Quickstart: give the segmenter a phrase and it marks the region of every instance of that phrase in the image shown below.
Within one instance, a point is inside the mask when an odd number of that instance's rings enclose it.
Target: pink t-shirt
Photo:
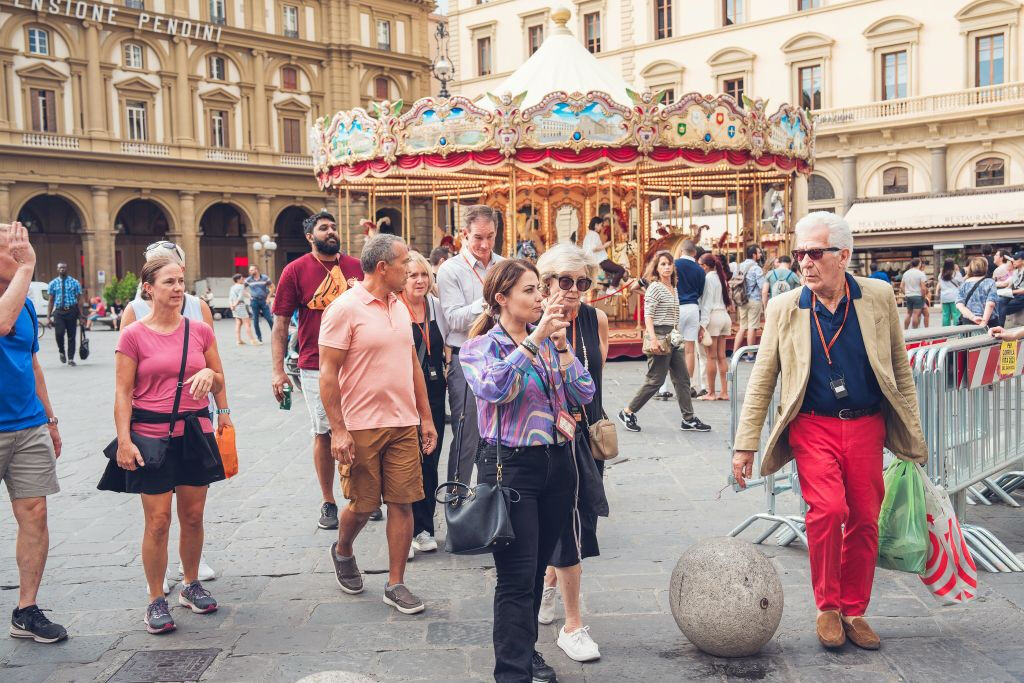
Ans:
[[[184,319],[178,329],[170,333],[158,333],[137,320],[122,331],[115,350],[137,361],[136,379],[132,397],[132,405],[141,409],[168,414],[172,411],[177,380],[180,367],[184,330]],[[207,366],[204,353],[215,343],[214,331],[204,322],[190,321],[190,336],[184,380],[188,379]],[[190,412],[207,408],[209,404],[205,393],[199,400],[193,399],[190,391],[191,385],[187,384],[183,387],[178,413]],[[132,430],[143,436],[161,437],[166,435],[168,425],[133,423]],[[184,424],[180,419],[175,425],[174,436],[183,435]],[[205,432],[212,431],[211,421],[201,417],[200,422]]]
[[[340,375],[341,404],[347,430],[361,430],[419,425],[420,419],[416,408],[413,378],[413,339],[410,316],[404,304],[394,294],[390,294],[387,302],[377,299],[359,283],[329,305],[322,318],[319,340],[321,346],[348,350]]]

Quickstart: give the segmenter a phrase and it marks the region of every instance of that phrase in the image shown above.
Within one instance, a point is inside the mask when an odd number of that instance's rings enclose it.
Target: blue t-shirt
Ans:
[[[30,300],[26,300],[11,333],[0,338],[0,375],[4,380],[4,386],[0,394],[0,432],[13,432],[45,424],[47,420],[44,408],[36,393],[33,365],[33,356],[39,349],[37,332],[38,323],[34,306]]]
[[[248,277],[244,281],[249,285],[252,298],[257,299],[267,299],[271,282],[270,278],[266,274],[261,274],[259,278]]]

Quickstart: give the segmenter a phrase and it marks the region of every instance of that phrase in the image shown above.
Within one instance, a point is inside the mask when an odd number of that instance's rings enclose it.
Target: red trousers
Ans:
[[[869,603],[878,551],[878,516],[884,493],[882,473],[882,453],[886,431],[883,414],[848,420],[801,413],[789,426],[789,442],[795,456],[803,498],[810,508],[805,516],[812,584],[818,610],[837,610],[845,616],[863,616]]]

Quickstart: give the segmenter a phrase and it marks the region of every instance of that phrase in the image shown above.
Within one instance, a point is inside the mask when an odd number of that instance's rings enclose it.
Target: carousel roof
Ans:
[[[520,106],[527,108],[537,104],[549,93],[559,91],[585,93],[593,91],[604,92],[617,102],[625,104],[630,103],[629,86],[621,77],[602,66],[594,55],[588,51],[566,26],[571,14],[568,9],[561,7],[551,11],[551,19],[556,25],[535,53],[502,83],[491,91],[497,95],[508,93],[515,95],[527,93]],[[487,97],[477,103],[484,109],[493,110],[495,106]]]

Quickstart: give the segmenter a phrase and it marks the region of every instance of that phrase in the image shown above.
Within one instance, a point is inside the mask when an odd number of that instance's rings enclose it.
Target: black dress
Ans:
[[[430,350],[428,354],[423,338],[423,328],[416,321],[412,324],[415,347],[421,360],[433,422],[437,435],[437,444],[431,453],[423,455],[421,461],[424,486],[424,499],[412,504],[414,521],[414,536],[424,531],[434,536],[434,517],[435,505],[434,492],[438,484],[438,467],[444,435],[446,384],[444,361],[444,341],[437,322],[441,310],[438,300],[429,294],[425,299],[429,324]]]
[[[599,477],[603,477],[604,462],[593,459],[589,443],[589,433],[587,427],[603,417],[602,395],[602,381],[603,367],[596,309],[582,302],[572,332],[571,344],[577,357],[587,368],[595,385],[595,393],[591,402],[583,407],[586,419],[579,422],[576,434],[575,445],[578,468],[589,467],[592,462],[595,466]],[[598,515],[607,516],[607,505],[588,505],[587,501],[596,499],[604,502],[603,485],[592,486],[590,491],[584,489],[587,481],[595,482],[595,478],[589,477],[581,470],[579,480],[581,488],[577,497],[579,505],[574,507],[573,518],[564,526],[562,534],[552,554],[550,565],[559,568],[566,568],[578,564],[582,559],[600,555],[596,531]],[[577,548],[577,531],[579,536],[579,548]]]

